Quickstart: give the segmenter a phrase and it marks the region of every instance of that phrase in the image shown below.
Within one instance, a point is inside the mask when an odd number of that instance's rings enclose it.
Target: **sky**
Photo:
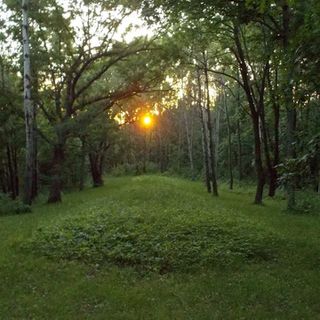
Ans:
[[[135,37],[152,37],[155,32],[155,27],[147,26],[136,10],[124,18],[113,35],[112,39],[119,41],[131,42]],[[100,22],[94,23],[91,19],[90,24],[91,32],[94,34],[91,45],[95,46],[99,45],[99,39],[106,33],[106,29],[102,24],[110,19],[120,19],[121,15],[120,10],[112,12],[108,12],[101,10],[103,11],[99,11],[99,16]],[[0,41],[0,54],[9,55],[16,55],[20,49],[20,45],[17,41],[16,43],[5,31],[6,41]],[[86,8],[82,5],[82,14],[75,17],[72,22],[72,26],[77,30],[78,39],[75,41],[82,42],[82,24],[88,22],[86,14]],[[11,25],[10,20],[9,20],[11,13],[4,10],[3,11],[4,5],[1,0],[0,1],[0,20],[4,20],[4,28],[0,27],[3,31]],[[70,0],[56,0],[65,10],[68,17],[71,7],[80,4],[82,0],[78,1]]]
[[[113,39],[120,41],[131,42],[134,38],[143,36],[146,37],[152,37],[155,31],[155,27],[148,26],[142,19],[137,11],[134,11],[127,15],[122,19],[122,15],[125,10],[122,8],[111,11],[102,10],[98,7],[96,8],[99,18],[99,19],[95,24],[93,20],[90,20],[90,25],[91,29],[96,35],[93,39],[93,45],[99,44],[99,37],[105,35],[104,23],[109,20],[122,20],[116,31],[113,35]],[[72,24],[73,27],[79,30],[79,34],[81,34],[82,24],[87,24],[88,23],[87,19],[90,14],[86,6],[82,6],[82,14],[77,16],[73,21]],[[59,3],[64,7],[66,11],[70,10],[74,2],[71,0],[58,0]],[[80,3],[83,1],[79,1]]]

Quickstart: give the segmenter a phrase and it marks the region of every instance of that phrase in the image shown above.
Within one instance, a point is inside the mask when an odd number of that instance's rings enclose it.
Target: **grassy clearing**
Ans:
[[[24,215],[0,217],[0,319],[320,319],[320,307],[318,301],[320,290],[319,264],[320,242],[320,224],[318,215],[289,215],[284,212],[285,203],[281,200],[267,200],[264,207],[253,206],[251,190],[222,191],[218,200],[206,194],[201,184],[167,177],[145,176],[143,177],[117,178],[110,179],[105,187],[66,195],[63,203],[56,205],[37,204],[33,213]]]

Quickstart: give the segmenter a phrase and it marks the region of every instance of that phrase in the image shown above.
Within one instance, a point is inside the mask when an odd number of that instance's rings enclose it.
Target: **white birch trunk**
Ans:
[[[31,77],[30,54],[30,50],[28,28],[29,30],[28,14],[28,10],[29,0],[22,0],[22,11],[23,21],[22,28],[23,48],[23,52],[24,70],[23,75],[24,91],[24,95],[23,99],[25,119],[26,141],[26,161],[25,174],[24,197],[24,202],[27,204],[31,204],[32,200],[32,186],[34,167],[34,109],[33,104],[31,100]]]

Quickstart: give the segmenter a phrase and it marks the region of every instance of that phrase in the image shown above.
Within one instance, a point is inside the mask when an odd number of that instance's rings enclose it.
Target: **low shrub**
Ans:
[[[144,173],[151,174],[159,173],[159,171],[158,164],[148,161],[145,165],[145,173],[144,170],[144,166],[143,162],[138,162],[134,164],[127,163],[123,164],[117,166],[111,170],[110,174],[115,177],[137,175],[146,174]]]
[[[318,193],[313,192],[309,191],[310,192],[304,191],[300,191],[298,192],[297,193],[297,201],[296,208],[297,206],[297,211],[308,214],[310,213],[315,214],[319,214],[320,212],[319,210],[320,206],[320,194]]]
[[[0,193],[0,215],[15,214],[19,214],[24,213],[31,212],[31,208],[29,205],[25,205],[21,200],[12,200],[9,196],[9,195],[2,193]]]
[[[186,217],[177,217],[170,220],[166,219],[156,220],[150,217],[134,214],[129,216],[97,214],[72,220],[66,220],[60,225],[46,229],[39,229],[34,236],[28,246],[33,252],[56,259],[79,260],[90,263],[110,263],[120,266],[131,266],[137,269],[165,273],[178,270],[186,271],[205,266],[226,266],[234,263],[273,259],[274,255],[276,242],[273,236],[264,234],[260,231],[246,226],[236,226],[227,221],[203,221]]]

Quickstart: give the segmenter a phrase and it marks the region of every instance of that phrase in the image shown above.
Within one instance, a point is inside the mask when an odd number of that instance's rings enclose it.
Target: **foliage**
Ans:
[[[314,214],[319,215],[319,211],[318,210],[320,207],[320,197],[319,195],[315,195],[311,190],[307,190],[305,191],[299,191],[297,195],[297,212],[303,213],[306,214]]]
[[[307,156],[304,156],[304,157],[296,159],[289,159],[287,160],[283,163],[278,166],[279,172],[282,175],[279,179],[279,183],[283,185],[286,185],[286,183],[292,183],[296,185],[298,180],[303,178],[302,177],[307,173],[308,173],[307,162]]]
[[[39,229],[29,245],[34,252],[58,260],[62,259],[83,261],[89,263],[100,264],[109,263],[121,266],[132,266],[139,270],[145,270],[163,273],[174,271],[182,272],[202,268],[220,267],[253,261],[268,260],[273,259],[279,243],[278,239],[246,221],[236,223],[230,218],[221,216],[217,219],[208,215],[200,217],[194,214],[162,215],[161,211],[149,214],[136,207],[124,207],[116,202],[109,202],[107,209],[101,206],[91,208],[79,217],[65,220],[53,227]]]
[[[20,200],[16,199],[17,200],[11,200],[7,194],[0,193],[0,216],[2,215],[15,214],[19,214],[31,212],[31,207],[25,204]]]
[[[106,171],[116,175],[158,172],[196,179],[206,175],[202,120],[198,110],[206,107],[204,69],[209,72],[208,83],[212,93],[210,118],[212,123],[217,175],[220,180],[242,180],[257,179],[257,186],[263,179],[269,186],[269,195],[273,196],[278,185],[292,183],[298,188],[320,189],[319,146],[311,141],[319,134],[319,29],[318,24],[320,7],[316,0],[274,2],[253,0],[229,2],[223,1],[184,1],[180,0],[120,1],[83,0],[78,1],[43,0],[30,3],[30,32],[33,97],[36,108],[37,176],[33,179],[39,182],[39,192],[51,184],[50,201],[59,201],[62,189],[78,187],[83,190],[87,175],[91,173],[94,187],[103,184],[102,174]],[[21,2],[14,0],[6,0],[1,6],[9,23],[0,22],[0,110],[0,167],[1,191],[9,194],[13,199],[18,196],[22,186],[25,148],[21,87],[22,61],[19,49],[21,34]],[[131,33],[135,28],[132,18],[139,24],[145,19],[155,31],[155,38]],[[143,112],[151,112],[155,117],[154,125],[147,133],[136,123]],[[288,134],[287,110],[293,110],[292,124],[294,133]],[[289,11],[287,32],[283,31],[286,7]],[[295,150],[296,155],[287,156],[288,146]],[[291,135],[293,143],[286,143]]]

